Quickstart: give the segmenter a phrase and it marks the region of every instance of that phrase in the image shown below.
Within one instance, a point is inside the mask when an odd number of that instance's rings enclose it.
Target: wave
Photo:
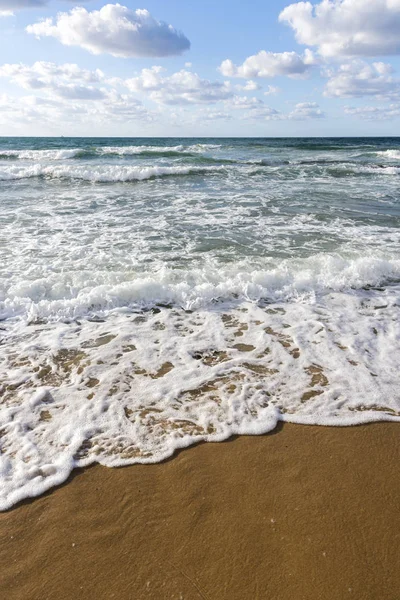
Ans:
[[[122,308],[133,307],[148,308],[158,303],[171,304],[190,309],[211,306],[216,302],[237,298],[255,301],[284,302],[313,301],[317,295],[323,295],[332,291],[350,292],[374,286],[389,285],[400,281],[400,260],[392,258],[382,259],[370,257],[366,258],[346,259],[336,255],[321,255],[303,260],[291,259],[282,262],[280,266],[269,270],[253,270],[243,264],[231,269],[175,270],[164,269],[155,273],[149,272],[135,276],[128,272],[65,272],[34,280],[26,280],[15,285],[5,284],[0,289],[0,319],[20,317],[30,320],[36,317],[54,319],[82,317],[93,313],[106,312]]]
[[[8,165],[0,169],[0,181],[11,181],[35,178],[80,180],[95,183],[130,182],[172,176],[203,175],[212,173],[225,172],[230,167],[238,167],[237,172],[246,175],[255,175],[268,173],[268,168],[275,172],[279,167],[283,167],[282,174],[296,175],[299,168],[303,177],[305,168],[316,169],[307,172],[309,176],[318,175],[326,175],[334,178],[376,175],[400,175],[400,166],[379,164],[361,165],[337,161],[276,161],[264,159],[260,161],[245,161],[215,158],[202,156],[188,164],[169,166],[108,165],[91,167],[82,164],[64,165],[45,164],[37,163],[25,166]]]
[[[387,150],[378,152],[376,153],[380,156],[383,156],[388,159],[391,160],[400,160],[400,150],[397,150],[389,149]]]
[[[157,155],[167,157],[191,156],[198,155],[205,152],[221,148],[221,145],[215,144],[196,144],[187,146],[182,145],[170,146],[150,146],[144,145],[132,146],[105,146],[81,148],[63,149],[25,150],[0,150],[0,160],[26,160],[39,161],[37,160],[57,161],[80,158],[85,158],[111,156],[153,156]]]
[[[212,150],[220,149],[222,145],[214,144],[196,144],[187,146],[183,145],[169,146],[150,146],[146,145],[132,146],[108,146],[96,148],[96,153],[102,155],[116,155],[120,156],[139,155],[157,155],[168,156],[195,155]]]
[[[29,327],[18,321],[6,323],[0,374],[2,397],[0,416],[2,451],[0,458],[0,510],[5,510],[24,498],[37,495],[66,480],[73,468],[98,462],[109,467],[131,464],[161,462],[179,449],[201,441],[219,442],[233,435],[260,435],[275,428],[279,420],[305,424],[346,426],[373,421],[400,421],[398,357],[400,285],[389,288],[331,293],[304,302],[304,295],[295,296],[295,303],[236,301],[214,304],[210,311],[171,310],[164,304],[147,311],[118,310],[111,315],[44,324],[32,308]],[[400,267],[371,259],[352,261],[332,260],[319,273],[277,272],[238,275],[233,283],[250,297],[274,288],[282,292],[295,281],[299,291],[324,280],[330,272],[337,284],[380,280]],[[139,294],[130,285],[96,290],[90,301],[99,298],[124,305]],[[154,279],[141,282],[141,291],[154,300],[167,287],[183,298],[185,282],[176,283]],[[219,272],[215,274],[219,290],[198,278],[196,291],[204,298],[233,285]]]
[[[400,166],[389,166],[381,164],[357,165],[349,163],[343,163],[343,165],[331,166],[327,165],[326,172],[328,175],[334,178],[351,177],[364,177],[370,175],[380,175],[387,176],[400,175]]]
[[[133,166],[109,166],[93,168],[88,168],[84,166],[44,166],[36,163],[36,165],[24,167],[11,167],[0,169],[0,181],[10,181],[34,178],[63,179],[73,179],[96,183],[128,182],[135,181],[140,181],[163,177],[173,176],[196,175],[212,173],[216,173],[224,169],[222,166],[203,166],[199,167],[191,166],[149,166],[145,167]]]
[[[78,148],[73,149],[64,149],[32,150],[0,150],[0,159],[3,160],[44,160],[52,160],[57,161],[80,157],[85,155],[86,151]]]
[[[396,176],[400,175],[400,166],[396,165],[359,165],[345,162],[331,163],[318,163],[320,162],[309,163],[293,162],[276,164],[269,162],[248,163],[249,169],[247,175],[254,176],[265,174],[268,168],[272,169],[276,172],[279,167],[283,167],[278,172],[281,178],[295,179],[307,175],[310,179],[318,177],[328,177],[333,179],[340,178],[349,178],[375,176]],[[249,166],[253,165],[253,168]]]
[[[314,142],[301,141],[293,143],[289,143],[283,147],[296,150],[315,151],[345,151],[358,150],[361,148],[374,148],[373,144],[352,144],[342,143],[344,144],[321,142],[322,143]]]

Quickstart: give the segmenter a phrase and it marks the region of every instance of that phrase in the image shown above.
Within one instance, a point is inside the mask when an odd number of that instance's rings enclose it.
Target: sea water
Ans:
[[[21,499],[38,494],[64,481],[75,467],[97,462],[109,466],[162,461],[178,449],[202,440],[219,442],[234,434],[261,434],[272,430],[279,420],[305,424],[346,425],[382,420],[400,421],[400,139],[176,139],[0,138],[0,509],[7,509]]]

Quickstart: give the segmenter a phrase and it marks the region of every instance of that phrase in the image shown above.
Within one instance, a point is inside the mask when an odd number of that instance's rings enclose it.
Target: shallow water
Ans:
[[[97,461],[110,466],[136,462],[157,462],[199,439],[222,440],[235,433],[263,433],[273,428],[279,420],[326,425],[344,425],[377,420],[400,420],[399,367],[400,317],[400,139],[88,139],[0,138],[0,391],[0,470],[1,484],[0,508],[5,509],[26,496],[36,495],[65,480],[73,467]]]

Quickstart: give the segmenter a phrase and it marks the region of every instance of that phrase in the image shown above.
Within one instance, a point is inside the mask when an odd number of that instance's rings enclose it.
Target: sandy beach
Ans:
[[[372,600],[398,600],[400,585],[400,520],[399,511],[400,485],[398,475],[400,452],[398,423],[378,423],[348,428],[328,428],[284,424],[268,436],[240,437],[222,444],[202,444],[181,452],[169,461],[154,465],[136,465],[118,470],[98,466],[74,472],[68,483],[39,498],[22,502],[11,510],[0,515],[2,580],[3,597],[9,600],[131,599],[234,600],[274,599],[279,600],[341,600],[345,598]]]
[[[150,2],[83,0],[0,0],[0,427],[0,600],[400,600],[400,0],[292,0],[241,2]]]

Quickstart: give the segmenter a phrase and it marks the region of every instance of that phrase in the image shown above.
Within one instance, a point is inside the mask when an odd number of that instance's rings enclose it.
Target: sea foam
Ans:
[[[96,183],[105,183],[139,181],[160,177],[196,174],[203,174],[221,171],[224,167],[214,166],[216,167],[176,166],[129,166],[117,165],[100,167],[72,166],[55,166],[43,165],[39,163],[31,166],[11,166],[0,168],[0,181],[8,181],[32,178],[43,177],[51,179],[76,179]]]
[[[303,261],[287,260],[279,267],[268,271],[246,270],[204,268],[190,271],[161,270],[157,273],[149,272],[133,277],[125,272],[104,272],[94,273],[89,271],[53,273],[44,278],[21,280],[17,283],[7,282],[0,283],[0,319],[21,317],[29,321],[34,317],[54,320],[68,318],[84,317],[96,311],[108,311],[118,308],[151,307],[158,303],[172,303],[189,310],[213,306],[215,302],[237,298],[254,301],[265,300],[272,302],[295,302],[303,300],[313,301],[316,295],[337,291],[350,292],[373,286],[379,286],[400,280],[400,259],[385,260],[371,257],[349,260],[336,256],[319,255]]]
[[[398,392],[398,352],[400,336],[399,287],[392,286],[382,290],[361,290],[352,294],[335,292],[314,298],[313,302],[268,303],[233,300],[193,311],[159,305],[150,310],[110,311],[107,316],[50,323],[36,318],[27,329],[21,322],[7,322],[3,345],[8,348],[0,378],[3,398],[0,413],[1,446],[0,465],[1,486],[0,510],[5,510],[23,498],[37,495],[65,480],[73,468],[98,462],[108,466],[162,461],[178,449],[200,441],[221,441],[235,434],[262,434],[274,428],[279,420],[305,424],[346,425],[383,420],[400,421],[400,400]]]
[[[64,482],[73,468],[98,462],[108,466],[162,461],[177,449],[202,441],[221,441],[234,434],[260,434],[272,430],[279,421],[336,426],[383,420],[400,421],[399,371],[400,323],[400,233],[397,152],[395,140],[153,140],[5,139],[0,154],[0,235],[0,510]],[[124,185],[144,180],[144,185]]]

